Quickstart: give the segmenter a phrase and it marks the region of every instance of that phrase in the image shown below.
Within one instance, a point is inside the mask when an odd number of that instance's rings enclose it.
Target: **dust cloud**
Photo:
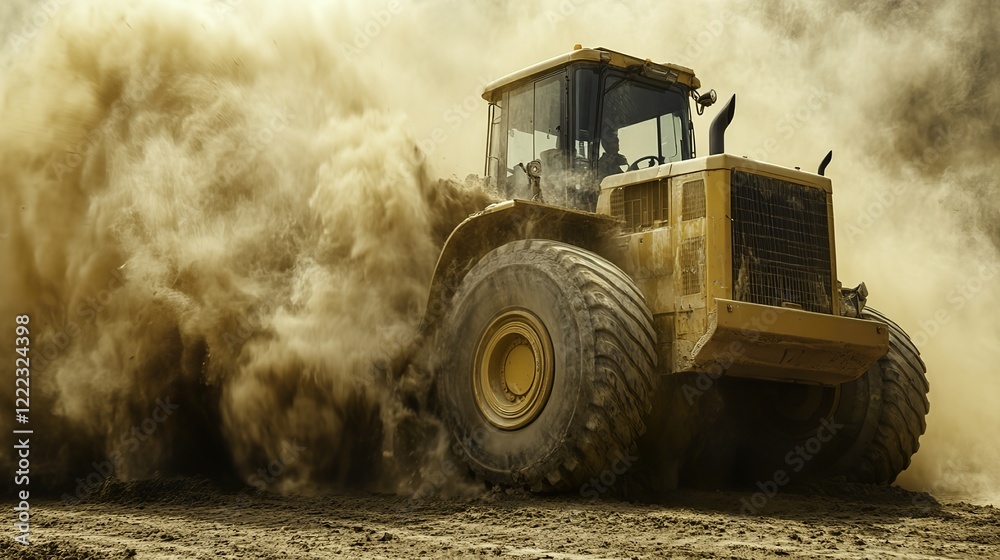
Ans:
[[[434,1],[306,2],[276,8],[250,1],[140,2],[133,7],[54,0],[0,7],[7,38],[0,82],[3,286],[0,317],[30,312],[38,354],[57,348],[35,375],[33,421],[50,444],[41,463],[73,466],[44,476],[69,487],[113,458],[121,477],[230,469],[274,489],[373,484],[387,471],[386,434],[399,424],[433,434],[382,377],[398,373],[399,356],[412,341],[436,253],[449,227],[484,199],[431,176],[461,177],[482,171],[486,114],[480,95],[485,82],[583,43],[690,66],[722,98],[740,94],[728,151],[812,170],[832,148],[839,268],[845,286],[867,281],[871,305],[895,318],[919,343],[929,370],[932,409],[920,450],[900,484],[913,489],[1000,495],[1000,418],[996,307],[1000,218],[990,196],[997,177],[1000,8],[986,0],[886,2],[840,0],[787,6],[761,0],[686,2],[555,0],[527,3]],[[167,396],[179,407],[161,423],[152,415]],[[716,109],[695,122],[701,139]],[[143,440],[130,435],[136,426],[155,430]],[[277,463],[281,476],[255,476]],[[437,457],[447,445],[429,436]]]
[[[483,193],[430,177],[401,113],[385,111],[368,77],[334,38],[349,34],[351,15],[333,7],[152,1],[87,3],[50,1],[8,7],[0,105],[0,181],[3,191],[0,260],[4,269],[0,316],[30,315],[32,374],[33,482],[73,501],[89,497],[109,474],[126,479],[183,473],[236,473],[256,486],[276,491],[348,487],[384,487],[400,466],[386,463],[385,435],[403,418],[417,415],[391,387],[416,334],[435,260],[447,231],[486,201]],[[3,410],[13,411],[13,389],[2,396]],[[13,335],[1,344],[13,356]]]

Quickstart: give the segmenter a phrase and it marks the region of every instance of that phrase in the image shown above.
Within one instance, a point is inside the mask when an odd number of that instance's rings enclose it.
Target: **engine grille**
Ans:
[[[647,183],[618,188],[612,192],[610,201],[611,207],[611,215],[625,221],[625,229],[633,231],[639,229],[653,227],[669,219],[669,193],[667,181],[655,181]]]
[[[789,302],[811,312],[832,313],[832,274],[826,193],[820,189],[734,170],[731,179],[731,202],[733,265],[733,299],[777,307]]]
[[[681,241],[681,273],[682,295],[693,295],[701,292],[704,285],[705,252],[704,245],[704,237],[698,237]]]

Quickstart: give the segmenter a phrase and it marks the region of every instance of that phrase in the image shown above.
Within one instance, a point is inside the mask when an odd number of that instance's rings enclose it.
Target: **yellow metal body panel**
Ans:
[[[499,203],[467,219],[451,234],[439,259],[425,317],[425,327],[433,324],[468,270],[490,250],[517,239],[540,238],[559,240],[594,251],[623,268],[643,294],[654,317],[661,373],[702,372],[743,377],[835,385],[856,378],[887,351],[887,328],[882,323],[839,317],[833,239],[832,199],[829,179],[817,175],[724,154],[694,159],[611,176],[602,182],[596,213],[575,211],[540,203],[518,200]],[[818,188],[826,193],[831,259],[832,315],[733,301],[733,254],[730,212],[730,179],[735,169]]]
[[[688,369],[731,376],[780,380],[811,381],[826,384],[837,384],[853,380],[861,375],[888,351],[888,327],[878,322],[721,299],[715,299],[715,307],[708,317],[708,329],[693,348]]]
[[[830,384],[840,383],[857,377],[887,351],[885,325],[840,317],[835,255],[831,181],[823,176],[725,154],[719,154],[611,176],[604,180],[596,212],[620,218],[625,231],[620,236],[625,253],[621,261],[646,298],[658,331],[659,361],[665,373],[708,371],[736,376]],[[832,279],[832,315],[733,301],[732,236],[730,185],[732,171],[742,171],[817,188],[826,193]],[[669,220],[652,220],[657,213],[630,195],[635,188],[663,194],[665,185]],[[733,327],[733,312],[737,318],[768,312],[777,314],[778,322],[774,327],[757,333],[745,331],[742,321]],[[742,352],[735,361],[725,358],[731,344],[738,344]],[[724,310],[721,321],[716,309]],[[696,195],[703,190],[703,202]],[[696,202],[684,201],[690,195]]]

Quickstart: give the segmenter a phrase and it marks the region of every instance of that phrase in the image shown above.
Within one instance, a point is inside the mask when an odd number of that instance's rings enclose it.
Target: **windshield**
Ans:
[[[687,107],[686,96],[680,88],[676,87],[666,90],[618,75],[609,75],[605,81],[603,105],[601,115],[601,137],[598,166],[598,179],[628,170],[677,161],[690,157],[690,144],[688,140],[686,111]]]

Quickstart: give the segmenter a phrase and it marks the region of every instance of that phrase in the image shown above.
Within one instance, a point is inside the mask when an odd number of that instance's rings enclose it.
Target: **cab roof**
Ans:
[[[604,48],[583,48],[578,45],[572,51],[535,64],[495,80],[487,85],[482,96],[488,102],[496,102],[496,95],[499,91],[528,81],[551,70],[563,67],[573,62],[583,61],[607,64],[615,68],[624,69],[638,65],[649,65],[656,70],[672,72],[677,75],[677,82],[685,85],[693,90],[700,88],[700,81],[694,74],[693,69],[670,63],[654,63],[649,59],[644,60]]]

